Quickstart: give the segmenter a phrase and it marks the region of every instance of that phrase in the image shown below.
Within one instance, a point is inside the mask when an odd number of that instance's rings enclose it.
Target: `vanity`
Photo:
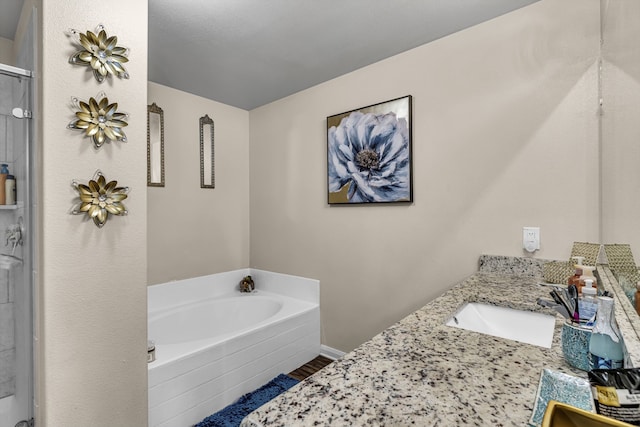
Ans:
[[[242,421],[242,427],[313,425],[376,425],[383,426],[428,425],[527,425],[533,411],[541,369],[546,368],[587,379],[586,372],[575,369],[565,362],[561,347],[561,331],[564,318],[556,315],[551,348],[519,342],[445,325],[455,312],[467,303],[476,302],[553,315],[554,311],[536,304],[537,298],[549,298],[550,287],[538,285],[542,280],[537,260],[482,256],[478,273],[464,280],[436,299],[398,322],[317,373],[253,412]],[[640,342],[622,301],[616,296],[616,316],[628,350],[628,363],[640,367]],[[599,266],[600,285],[614,293],[615,280],[606,266]]]

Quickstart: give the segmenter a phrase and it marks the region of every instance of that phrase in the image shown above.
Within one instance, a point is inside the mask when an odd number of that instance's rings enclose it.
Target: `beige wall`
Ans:
[[[565,258],[573,240],[598,240],[598,180],[595,58],[597,54],[598,2],[594,0],[544,1],[250,112],[251,159],[248,165],[248,113],[149,83],[149,102],[156,101],[174,116],[194,119],[206,112],[216,120],[217,190],[197,189],[197,155],[181,141],[192,139],[195,125],[171,131],[173,143],[167,142],[167,188],[149,188],[149,283],[233,269],[247,264],[248,173],[251,169],[251,266],[319,278],[322,282],[324,344],[347,351],[473,271],[479,253],[520,254],[521,226],[542,226],[542,249],[535,257]],[[38,425],[146,425],[146,367],[144,352],[146,320],[146,174],[145,165],[146,47],[146,3],[118,1],[88,9],[78,0],[45,4],[41,87],[43,97],[41,222],[38,378]],[[325,116],[409,93],[414,96],[414,205],[331,208],[326,205]],[[62,31],[68,27],[90,29],[101,21],[132,50],[131,80],[99,86],[85,72],[66,63],[72,49]],[[92,96],[102,89],[131,113],[128,144],[113,143],[96,152],[83,139],[63,127],[71,119],[66,104],[70,95]],[[100,230],[67,213],[74,195],[69,183],[72,178],[89,178],[97,168],[133,188],[128,201],[129,217],[115,218]],[[205,206],[199,213],[181,213],[173,228],[167,229],[166,202],[188,200]],[[638,86],[636,74],[606,55],[632,87]],[[182,224],[200,249],[189,253],[178,232]],[[605,137],[621,138],[620,130],[613,136],[613,118],[603,122]],[[614,184],[605,180],[604,200],[615,195],[606,190]],[[620,192],[614,201],[623,206],[626,193]],[[613,241],[627,236],[610,230]]]
[[[42,136],[39,149],[40,166],[39,215],[40,241],[37,285],[39,289],[37,337],[37,422],[39,426],[142,426],[147,424],[146,303],[146,249],[147,243],[146,144],[147,56],[147,2],[120,0],[87,3],[83,0],[44,1],[40,9],[42,47],[40,54],[42,72],[39,79],[40,106],[39,131]],[[68,58],[75,50],[65,33],[69,27],[83,31],[92,30],[100,23],[106,24],[109,34],[117,34],[120,44],[131,48],[130,61],[126,66],[132,77],[128,80],[116,79],[99,85],[87,68],[69,65]],[[66,129],[66,125],[74,116],[68,102],[73,95],[87,100],[104,90],[111,101],[117,101],[121,110],[129,112],[128,143],[107,143],[99,150],[78,132]],[[132,188],[125,203],[130,213],[125,217],[112,217],[102,229],[69,213],[77,194],[70,184],[72,179],[89,180],[97,169],[101,169],[108,179]]]
[[[640,179],[640,127],[639,123],[640,111],[640,47],[637,42],[640,35],[640,27],[637,20],[640,15],[640,2],[633,0],[618,0],[607,2],[603,11],[603,69],[602,92],[604,101],[602,118],[603,218],[603,243],[630,243],[635,256],[636,263],[640,265],[640,197],[638,192]]]
[[[598,240],[597,191],[598,187],[597,124],[595,117],[598,1],[590,0],[545,1],[366,68],[256,110],[248,113],[149,83],[149,102],[156,101],[173,117],[196,118],[206,112],[216,120],[217,190],[198,190],[197,157],[183,141],[191,139],[195,125],[172,131],[174,144],[167,143],[167,188],[149,188],[149,283],[233,269],[248,264],[248,170],[251,174],[251,266],[319,278],[322,282],[324,344],[347,351],[437,295],[453,283],[474,271],[479,253],[520,254],[520,232],[524,224],[542,227],[542,249],[536,257],[565,258],[573,240]],[[147,198],[145,157],[146,57],[147,17],[146,3],[120,0],[87,8],[80,0],[44,3],[41,90],[41,235],[39,278],[38,424],[44,426],[75,425],[146,425],[146,366],[144,348],[146,338]],[[332,208],[326,205],[325,116],[407,94],[414,95],[414,205]],[[101,21],[131,49],[130,80],[99,85],[83,70],[66,62],[73,49],[63,32],[66,28],[91,29]],[[131,114],[128,144],[112,143],[95,152],[88,142],[64,127],[72,115],[67,107],[69,96],[93,97],[101,89]],[[110,178],[131,186],[128,217],[112,219],[102,230],[67,213],[75,196],[69,184],[72,178],[89,178],[98,167]],[[193,202],[202,209],[196,214],[172,213],[181,220],[166,222],[166,205],[176,200]],[[200,250],[188,251],[178,231],[183,225]],[[184,101],[192,107],[171,110]],[[252,136],[249,157],[248,128]]]
[[[10,65],[14,65],[13,41],[5,38],[0,37],[0,63]]]
[[[445,291],[450,286],[476,270],[479,254],[524,255],[522,248],[522,226],[541,226],[542,248],[534,257],[566,259],[573,241],[599,241],[598,185],[597,59],[599,54],[599,0],[544,0],[530,6],[251,111],[251,267],[312,277],[321,280],[321,309],[324,345],[348,351]],[[409,94],[413,95],[413,141],[414,203],[410,205],[330,207],[326,202],[326,116]]]
[[[148,197],[148,283],[153,284],[244,268],[249,265],[249,112],[151,82],[148,85],[148,103],[154,102],[163,109],[165,124],[165,187],[149,187],[147,191]],[[200,189],[199,118],[206,114],[214,120],[215,156],[215,189]]]

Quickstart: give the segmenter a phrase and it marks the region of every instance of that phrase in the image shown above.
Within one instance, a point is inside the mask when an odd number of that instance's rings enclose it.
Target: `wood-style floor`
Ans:
[[[304,365],[289,373],[289,376],[296,379],[300,381],[310,376],[316,372],[320,370],[332,362],[333,360],[323,356],[319,356],[314,359],[308,362]]]

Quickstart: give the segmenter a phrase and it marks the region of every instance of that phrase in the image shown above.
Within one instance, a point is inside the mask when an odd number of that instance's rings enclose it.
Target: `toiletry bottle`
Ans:
[[[591,279],[594,287],[597,289],[597,280],[593,273],[596,269],[596,267],[584,265],[582,265],[582,269],[583,273],[581,277],[579,283],[578,288],[579,294],[585,284],[585,280],[587,279]]]
[[[579,301],[579,313],[581,322],[585,322],[587,326],[593,326],[598,306],[597,301],[597,289],[593,285],[593,281],[590,279],[585,279],[585,285],[582,289],[582,295]]]
[[[6,190],[5,185],[7,177],[9,174],[8,165],[6,164],[1,164],[0,167],[0,205],[5,205],[6,203]]]
[[[16,183],[14,175],[8,174],[5,183],[5,205],[16,205]]]
[[[582,266],[577,264],[575,266],[574,264],[575,271],[574,275],[570,276],[568,280],[568,286],[574,285],[578,287],[580,280],[581,277],[583,273]]]
[[[582,269],[582,265],[584,258],[585,257],[577,256],[570,258],[575,261],[574,267],[575,271],[574,275],[570,276],[568,279],[567,283],[569,286],[573,284],[577,286],[580,279],[583,273]]]
[[[613,298],[600,296],[598,299],[598,306],[595,324],[593,328],[589,344],[589,361],[590,369],[612,369],[623,368],[624,362],[623,345],[621,335],[614,318],[614,302]]]
[[[638,282],[636,286],[635,301],[635,308],[638,314],[640,315],[640,282]]]

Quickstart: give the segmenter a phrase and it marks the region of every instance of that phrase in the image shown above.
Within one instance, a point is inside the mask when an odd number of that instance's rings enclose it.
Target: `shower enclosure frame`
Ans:
[[[16,137],[9,141],[9,120],[5,129],[5,144],[12,143],[11,158],[0,159],[5,162],[13,161],[14,173],[18,179],[18,200],[15,206],[0,207],[0,223],[16,223],[12,235],[8,229],[3,232],[8,246],[11,238],[13,250],[0,244],[0,265],[8,262],[12,263],[7,271],[7,290],[12,297],[14,326],[15,363],[13,367],[15,371],[15,393],[0,399],[0,424],[19,427],[34,426],[34,300],[35,296],[34,277],[34,245],[35,217],[34,180],[32,174],[35,173],[34,144],[35,127],[32,118],[32,110],[34,102],[33,72],[4,64],[0,64],[0,78],[8,77],[18,79],[24,86],[18,102],[11,94],[13,123],[22,119],[20,142]],[[20,153],[14,148],[22,144],[25,151]],[[21,249],[15,254],[19,244]],[[11,270],[18,267],[19,271]]]

